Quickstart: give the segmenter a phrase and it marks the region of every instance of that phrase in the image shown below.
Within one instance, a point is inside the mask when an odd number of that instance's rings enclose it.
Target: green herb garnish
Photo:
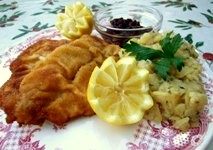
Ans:
[[[151,61],[155,64],[155,68],[160,76],[165,80],[166,80],[170,69],[172,68],[170,67],[174,67],[180,71],[184,65],[183,60],[184,62],[184,58],[180,57],[176,57],[174,56],[177,51],[181,46],[183,43],[183,38],[181,38],[180,34],[177,34],[173,37],[171,37],[172,32],[169,33],[168,32],[164,39],[161,40],[160,43],[161,46],[163,51],[150,48],[142,46],[132,41],[129,43],[124,44],[124,48],[126,52],[129,52],[131,56],[135,56],[137,61],[144,60],[148,60],[146,59],[153,60]]]

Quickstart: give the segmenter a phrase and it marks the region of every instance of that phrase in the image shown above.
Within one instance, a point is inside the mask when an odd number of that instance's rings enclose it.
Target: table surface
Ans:
[[[28,38],[35,35],[39,32],[53,27],[56,22],[56,14],[64,11],[64,4],[72,4],[73,0],[35,0],[37,1],[29,0],[30,1],[22,0],[0,0],[0,37],[1,41],[0,46],[0,54],[5,53],[10,47],[22,42]],[[168,1],[156,0],[140,0],[141,5],[147,5],[152,6],[158,9],[163,13],[164,18],[162,26],[162,30],[172,30],[179,33],[183,36],[191,35],[193,40],[192,44],[196,46],[198,50],[211,69],[213,70],[213,48],[212,44],[213,40],[213,0],[178,0],[174,1],[166,0]],[[81,0],[90,7],[93,12],[106,6],[111,4],[116,1],[110,0]],[[213,141],[208,145],[207,150],[213,149]],[[134,0],[130,2],[137,1]]]

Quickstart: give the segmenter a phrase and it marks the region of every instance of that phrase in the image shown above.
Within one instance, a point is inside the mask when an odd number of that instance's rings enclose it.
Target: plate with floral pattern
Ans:
[[[208,98],[208,103],[205,107],[203,113],[201,114],[199,127],[190,128],[189,130],[185,132],[175,129],[170,121],[165,121],[158,123],[146,120],[145,119],[138,123],[133,125],[123,126],[115,126],[102,121],[96,116],[78,118],[62,126],[59,126],[47,121],[42,126],[28,125],[20,126],[15,122],[12,124],[7,124],[5,121],[6,114],[0,109],[0,150],[68,150],[72,149],[85,150],[110,150],[114,149],[119,150],[183,150],[204,149],[210,141],[213,134],[213,73],[208,64],[202,58],[198,58],[203,67],[202,79]],[[29,46],[41,39],[47,38],[50,39],[57,39],[62,38],[55,28],[51,28],[41,32],[35,36],[29,38],[15,46],[8,49],[7,51],[0,55],[0,73],[1,71],[0,86],[10,77],[9,65],[12,60],[17,57],[17,55]]]

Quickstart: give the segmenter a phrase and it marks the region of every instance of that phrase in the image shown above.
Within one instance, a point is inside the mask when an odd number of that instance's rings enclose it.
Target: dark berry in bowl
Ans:
[[[116,18],[110,21],[111,24],[113,28],[122,29],[130,29],[145,28],[139,24],[141,23],[137,21],[132,19],[125,19],[122,17],[120,18]],[[121,30],[107,29],[107,31],[106,32],[110,34],[118,35],[123,36],[130,36],[128,35],[134,36],[138,36],[139,34],[139,36],[146,32],[149,32],[153,29],[151,28],[150,28],[146,30]]]
[[[141,28],[144,27],[139,24],[141,23],[136,20],[131,19],[127,18],[129,19],[125,19],[122,17],[120,18],[116,18],[110,21],[110,22],[112,26],[112,27],[116,28],[125,29],[132,29],[137,28]]]

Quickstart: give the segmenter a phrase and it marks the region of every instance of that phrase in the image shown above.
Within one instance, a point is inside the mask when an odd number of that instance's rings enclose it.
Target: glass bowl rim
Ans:
[[[163,16],[161,12],[157,9],[151,6],[144,5],[133,3],[129,4],[121,3],[122,4],[118,3],[120,4],[112,4],[114,5],[107,6],[104,8],[100,9],[94,13],[94,24],[96,29],[97,27],[100,31],[100,27],[103,28],[112,30],[117,31],[139,31],[148,29],[157,27],[158,26],[162,24],[163,20]],[[100,24],[97,18],[97,16],[101,13],[103,13],[115,7],[120,7],[118,8],[124,9],[123,7],[125,6],[133,6],[133,7],[145,9],[145,11],[148,10],[153,11],[151,12],[156,13],[152,15],[155,16],[157,15],[159,19],[157,19],[157,22],[155,24],[144,27],[139,28],[127,29],[116,28],[108,26],[103,26],[105,25]]]

